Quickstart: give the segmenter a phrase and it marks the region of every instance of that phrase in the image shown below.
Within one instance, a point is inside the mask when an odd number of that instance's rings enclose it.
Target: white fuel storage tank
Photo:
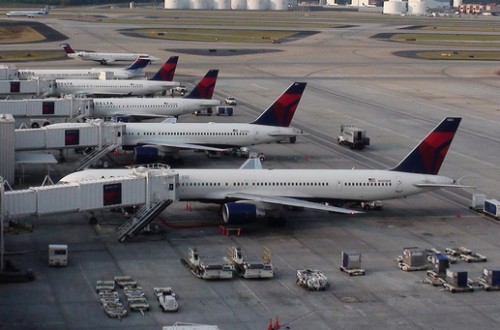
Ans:
[[[394,15],[400,15],[404,13],[406,13],[406,2],[400,1],[395,1],[391,0],[389,1],[385,1],[383,7],[383,14]]]
[[[165,0],[164,3],[164,9],[187,9],[189,4],[189,0]]]
[[[427,11],[427,4],[425,1],[417,0],[409,0],[408,3],[408,15],[421,16],[422,16],[426,15]]]
[[[201,10],[205,10],[209,8],[208,4],[208,0],[190,0],[189,3],[189,9]]]
[[[216,10],[230,10],[231,8],[231,0],[213,0],[212,3],[212,8]]]
[[[270,9],[273,10],[288,10],[289,0],[270,0]]]
[[[248,0],[247,5],[247,10],[268,10],[269,8],[269,0]]]
[[[247,1],[245,0],[231,0],[231,9],[234,10],[246,10],[247,8]]]

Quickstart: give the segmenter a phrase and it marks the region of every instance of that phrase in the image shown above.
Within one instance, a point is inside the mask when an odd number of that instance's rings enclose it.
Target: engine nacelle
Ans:
[[[224,222],[228,224],[246,224],[251,223],[257,220],[265,217],[265,211],[257,207],[256,205],[247,203],[225,203],[223,207],[222,213]]]
[[[134,147],[135,159],[135,163],[140,164],[157,162],[159,158],[159,153],[157,148],[151,147],[136,147],[135,149]]]

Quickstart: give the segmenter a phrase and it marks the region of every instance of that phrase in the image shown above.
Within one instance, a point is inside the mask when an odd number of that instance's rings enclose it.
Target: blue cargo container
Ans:
[[[496,218],[500,218],[500,201],[499,201],[495,199],[489,199],[484,201],[484,213],[488,214]]]

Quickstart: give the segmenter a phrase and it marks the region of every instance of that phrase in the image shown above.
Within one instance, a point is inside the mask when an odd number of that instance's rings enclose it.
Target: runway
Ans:
[[[90,227],[85,214],[62,214],[27,219],[35,225],[35,232],[17,235],[6,234],[6,251],[23,253],[11,255],[16,265],[35,268],[37,280],[31,283],[2,284],[0,288],[0,329],[159,329],[176,321],[216,324],[222,329],[267,329],[268,320],[278,315],[282,328],[299,329],[495,329],[500,325],[498,292],[451,293],[422,283],[426,272],[404,272],[398,269],[395,259],[404,247],[439,248],[465,246],[487,256],[488,263],[456,263],[451,269],[469,271],[469,277],[476,279],[484,268],[500,266],[500,223],[468,209],[472,193],[480,192],[497,199],[500,180],[500,63],[491,61],[432,61],[392,56],[394,51],[439,48],[386,42],[369,37],[378,33],[390,33],[416,23],[410,17],[378,22],[375,16],[367,20],[349,14],[342,20],[336,19],[335,23],[348,23],[354,27],[339,29],[317,28],[318,33],[295,41],[264,45],[217,43],[206,44],[133,38],[121,34],[115,29],[131,27],[126,24],[80,24],[48,17],[39,20],[67,36],[74,49],[90,49],[102,51],[144,51],[165,59],[172,55],[180,55],[176,78],[190,87],[209,69],[220,69],[215,92],[216,98],[221,100],[230,95],[237,99],[236,115],[229,117],[180,117],[180,122],[248,122],[254,119],[294,81],[304,81],[308,83],[292,124],[308,133],[294,144],[284,143],[252,147],[254,151],[266,153],[265,168],[325,168],[338,169],[361,168],[385,169],[395,166],[446,116],[464,117],[440,172],[476,188],[464,189],[445,189],[400,200],[384,201],[384,209],[354,217],[310,211],[286,211],[287,227],[273,227],[260,223],[243,228],[241,236],[219,234],[218,227],[221,223],[218,206],[193,203],[191,212],[181,203],[168,207],[156,222],[160,232],[141,236],[132,242],[116,242],[115,228],[124,221],[120,213],[98,212],[99,228]],[[265,281],[251,281],[237,278],[230,281],[204,281],[194,277],[179,261],[193,245],[205,256],[223,256],[231,245],[239,245],[245,253],[258,258],[264,245],[270,248],[276,277]],[[96,297],[95,281],[129,274],[142,286],[153,309],[143,315],[135,312],[120,321],[106,317]],[[295,284],[295,270],[305,267],[321,269],[328,277],[332,286],[325,292],[309,292]],[[372,144],[363,151],[353,151],[336,143],[341,124],[352,124],[365,128]],[[226,156],[219,159],[208,159],[202,153],[183,152],[181,166],[187,168],[237,168],[244,160]],[[156,286],[171,286],[179,296],[179,312],[174,314],[161,313],[151,290]],[[341,250],[358,250],[361,254],[366,276],[350,277],[339,271]],[[204,56],[171,52],[185,48],[248,49],[270,49],[278,51],[234,56]],[[49,268],[47,264],[47,245],[58,243],[69,244],[69,267]],[[18,68],[99,67],[98,63],[65,60],[48,62],[16,63]],[[54,181],[72,171],[71,162],[80,157],[69,150],[66,163],[55,166],[50,173]],[[26,183],[33,186],[41,184],[46,169],[35,167],[27,171]],[[132,155],[120,155],[114,159],[120,164],[130,163]],[[43,49],[56,49],[59,42],[36,44]],[[27,45],[7,45],[6,49],[26,49]],[[154,72],[162,63],[155,62],[147,71]],[[428,24],[439,24],[435,17]]]

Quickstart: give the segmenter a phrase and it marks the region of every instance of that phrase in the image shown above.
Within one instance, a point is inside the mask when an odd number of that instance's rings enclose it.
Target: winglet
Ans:
[[[157,73],[150,78],[150,80],[165,81],[173,81],[174,76],[179,56],[171,56],[162,66]]]
[[[395,171],[413,173],[437,175],[442,164],[456,132],[461,121],[461,117],[447,117],[431,132],[421,141],[419,145],[412,150],[396,167],[391,170]]]
[[[125,70],[130,71],[140,70],[144,68],[149,64],[151,63],[151,59],[149,57],[145,56],[139,56],[131,65],[126,68],[125,69]]]
[[[70,44],[66,43],[60,44],[60,46],[65,50],[66,54],[71,54],[76,52],[71,48]]]
[[[301,98],[306,85],[306,82],[294,82],[276,101],[253,122],[250,124],[285,127],[289,126]]]
[[[185,98],[196,99],[212,99],[218,75],[219,70],[209,70],[205,76],[198,83],[195,87]]]

